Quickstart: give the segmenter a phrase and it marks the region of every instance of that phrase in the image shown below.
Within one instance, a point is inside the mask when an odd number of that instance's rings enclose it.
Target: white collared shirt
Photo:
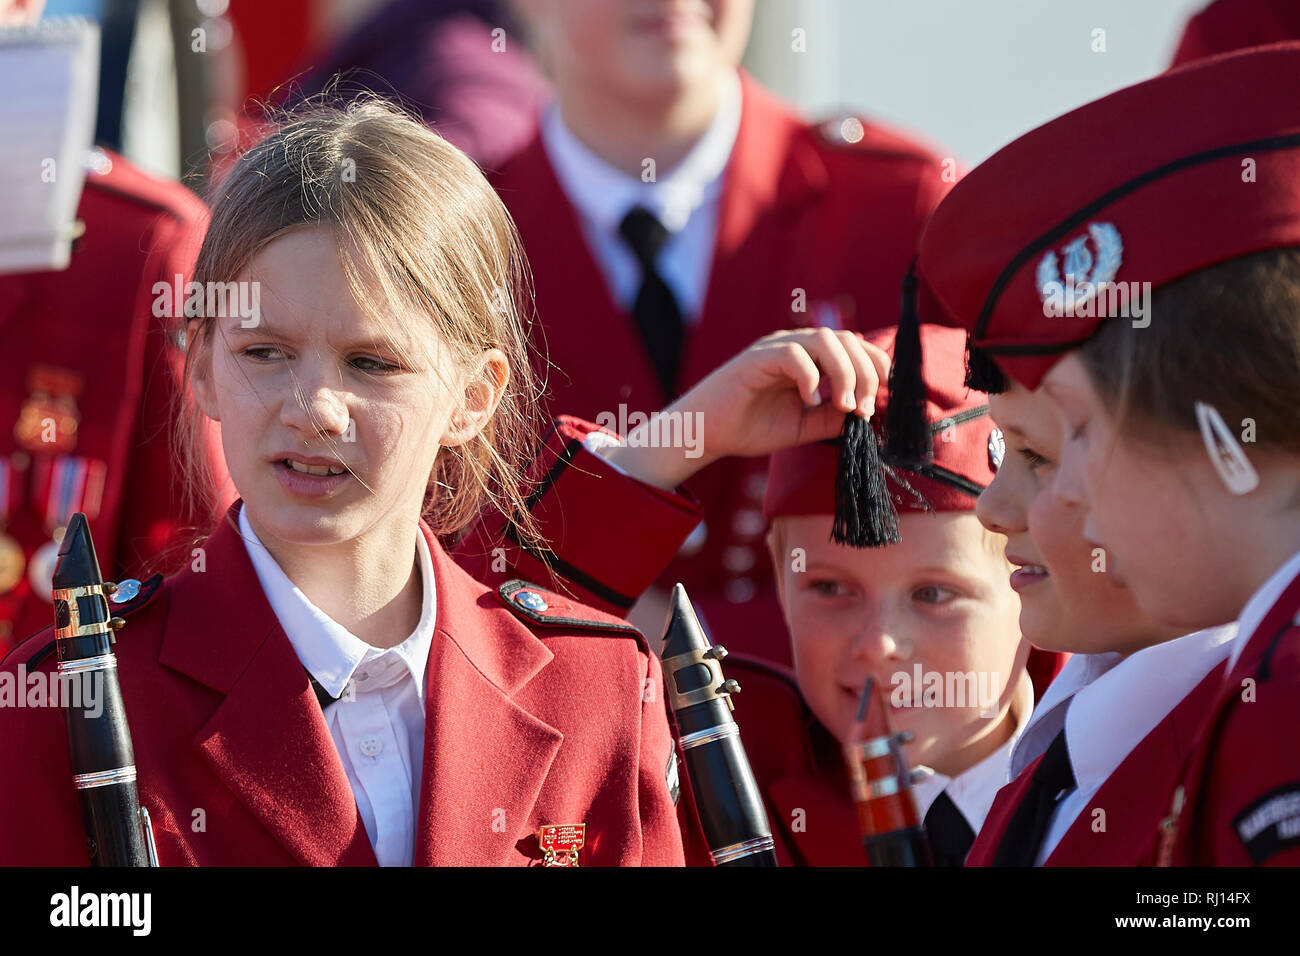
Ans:
[[[324,715],[380,866],[410,866],[414,858],[416,816],[420,797],[425,720],[424,678],[435,627],[436,596],[431,555],[423,533],[416,531],[416,546],[423,589],[422,613],[415,631],[400,644],[384,650],[366,644],[319,609],[287,577],[257,537],[241,507],[239,523],[248,554],[270,604],[302,664],[331,695],[341,699],[325,708]]]
[[[643,279],[642,268],[618,231],[622,218],[638,204],[656,215],[670,234],[656,261],[656,270],[671,289],[687,324],[697,321],[704,304],[713,254],[724,171],[730,158],[740,126],[742,92],[738,73],[728,72],[714,118],[688,154],[670,170],[657,169],[654,182],[646,182],[611,166],[584,145],[565,125],[557,102],[545,109],[540,126],[541,139],[561,187],[577,213],[587,244],[602,272],[615,301],[630,312]]]
[[[1021,681],[1011,705],[1011,712],[1016,724],[1012,735],[998,749],[956,776],[951,778],[937,772],[913,786],[920,814],[923,819],[940,793],[945,791],[975,833],[979,832],[998,791],[1006,782],[1007,767],[1013,747],[1028,725],[1033,711],[1033,685],[1027,674],[1022,673]]]
[[[1013,753],[1010,767],[1012,779],[1043,753],[1063,727],[1076,786],[1059,797],[1035,862],[1042,866],[1080,814],[1089,806],[1099,789],[1135,747],[1228,655],[1236,630],[1236,623],[1203,630],[1142,649],[1124,657],[1114,652],[1073,655],[1050,686]]]
[[[1274,573],[1252,596],[1243,608],[1238,619],[1240,625],[1237,637],[1233,644],[1227,667],[1230,671],[1235,665],[1243,649],[1290,584],[1300,573],[1300,552],[1297,552]],[[1300,614],[1295,622],[1300,625]]]

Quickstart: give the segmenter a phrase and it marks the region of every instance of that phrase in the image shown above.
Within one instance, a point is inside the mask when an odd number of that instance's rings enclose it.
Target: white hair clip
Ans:
[[[1199,401],[1195,403],[1196,416],[1205,447],[1212,463],[1229,492],[1238,497],[1247,494],[1258,487],[1260,479],[1237,439],[1215,407]]]

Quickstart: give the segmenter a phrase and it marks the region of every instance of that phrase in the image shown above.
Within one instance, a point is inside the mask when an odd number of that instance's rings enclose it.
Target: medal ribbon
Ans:
[[[0,530],[5,527],[14,513],[18,510],[21,505],[22,484],[11,459],[7,457],[0,459]]]
[[[101,505],[106,469],[104,462],[76,456],[62,455],[50,460],[40,461],[37,465],[37,499],[44,502],[44,522],[47,529],[51,530],[65,526],[72,515],[78,511],[84,512],[89,520],[93,520],[98,514]]]

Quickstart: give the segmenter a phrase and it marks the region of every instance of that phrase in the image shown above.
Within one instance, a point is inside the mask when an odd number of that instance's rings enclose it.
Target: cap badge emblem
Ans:
[[[995,473],[999,469],[1005,454],[1005,440],[1002,431],[996,427],[991,430],[988,441],[988,451],[990,467]]]
[[[1093,223],[1088,226],[1088,235],[1078,237],[1061,249],[1063,263],[1055,250],[1049,250],[1040,262],[1037,272],[1037,288],[1044,301],[1062,296],[1071,307],[1065,314],[1070,314],[1083,303],[1096,295],[1098,286],[1110,282],[1115,278],[1122,260],[1123,245],[1119,230],[1111,223]]]

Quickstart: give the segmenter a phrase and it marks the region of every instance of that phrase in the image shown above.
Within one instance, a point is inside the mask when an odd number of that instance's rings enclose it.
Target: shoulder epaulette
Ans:
[[[104,155],[102,161],[90,167],[85,178],[86,188],[114,195],[184,222],[198,214],[205,208],[201,198],[184,184],[158,178],[141,170],[121,156],[101,151]]]
[[[571,598],[520,579],[512,579],[502,584],[497,590],[498,597],[513,613],[530,623],[544,627],[571,630],[585,630],[613,633],[644,640],[640,631],[626,620],[591,607]]]
[[[52,636],[47,637],[51,629],[47,628],[32,635],[17,645],[0,661],[0,665],[7,664],[11,658],[23,665],[26,670],[31,671],[43,665],[55,651],[56,643]],[[156,574],[139,585],[138,593],[129,600],[119,604],[110,602],[110,611],[113,616],[124,617],[139,610],[151,602],[158,591],[163,579],[162,574]]]
[[[151,602],[158,592],[163,580],[163,574],[156,574],[138,584],[138,593],[133,597],[120,603],[110,602],[110,609],[114,615],[123,617],[139,610]]]
[[[853,152],[882,156],[912,159],[927,162],[935,162],[934,154],[923,145],[863,117],[852,113],[842,113],[819,122],[814,125],[819,141]]]

